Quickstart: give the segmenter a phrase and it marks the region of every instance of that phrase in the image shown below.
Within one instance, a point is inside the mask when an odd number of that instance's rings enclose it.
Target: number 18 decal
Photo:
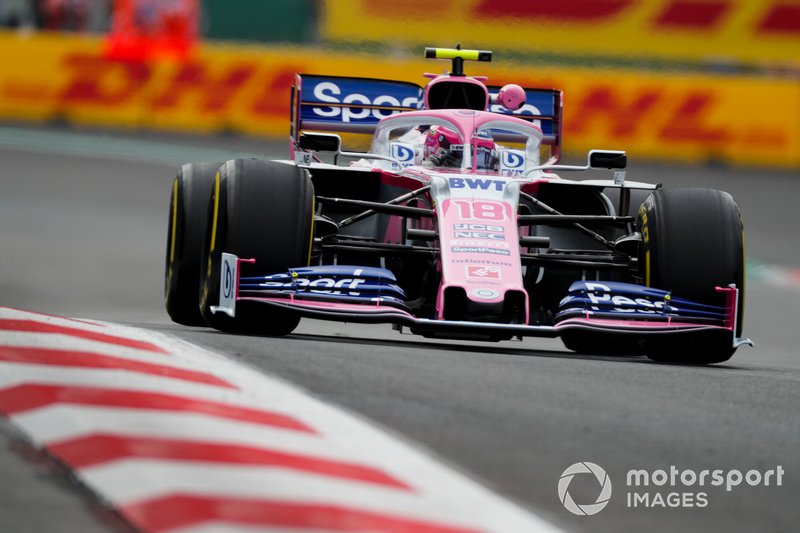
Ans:
[[[504,204],[499,202],[487,201],[451,200],[458,208],[460,218],[465,219],[500,221],[506,220]]]

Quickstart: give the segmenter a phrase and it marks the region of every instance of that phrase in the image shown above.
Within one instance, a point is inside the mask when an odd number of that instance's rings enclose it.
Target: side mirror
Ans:
[[[627,165],[627,154],[623,151],[611,151],[593,150],[589,152],[588,159],[589,167],[595,169],[624,169]]]
[[[311,150],[319,152],[339,152],[341,148],[341,138],[338,134],[315,133],[304,133],[299,137],[298,144],[301,149],[307,150]]]
[[[503,86],[493,100],[504,107],[507,111],[516,111],[523,107],[526,102],[526,94],[523,88],[515,84],[509,84],[504,86]]]

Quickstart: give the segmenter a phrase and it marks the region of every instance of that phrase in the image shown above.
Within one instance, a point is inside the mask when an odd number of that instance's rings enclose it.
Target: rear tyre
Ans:
[[[208,200],[212,183],[221,163],[194,163],[183,165],[173,182],[168,217],[167,242],[165,268],[165,305],[170,318],[175,322],[189,326],[206,326],[199,307],[199,293],[200,271],[203,243],[205,235]]]
[[[655,191],[640,207],[638,225],[643,237],[643,254],[640,260],[646,285],[674,292],[674,296],[689,299],[705,304],[721,306],[725,305],[724,293],[715,292],[715,287],[735,284],[739,290],[739,314],[736,335],[741,337],[744,296],[745,269],[743,228],[739,209],[731,195],[725,192],[707,189],[665,189]],[[699,334],[686,336],[674,342],[665,342],[661,339],[646,343],[647,356],[656,361],[696,364],[712,364],[728,360],[735,353],[729,334]]]
[[[294,166],[270,161],[247,159],[227,161],[220,169],[219,175],[212,188],[208,205],[208,221],[203,254],[205,265],[201,272],[202,284],[200,306],[203,317],[208,325],[225,332],[286,335],[292,332],[299,323],[299,315],[255,302],[241,301],[237,303],[236,318],[210,311],[210,307],[218,305],[222,251],[232,253],[243,259],[256,259],[255,265],[241,264],[241,276],[264,275],[285,272],[290,268],[308,265],[313,234],[313,211],[314,197],[313,186],[307,172]]]

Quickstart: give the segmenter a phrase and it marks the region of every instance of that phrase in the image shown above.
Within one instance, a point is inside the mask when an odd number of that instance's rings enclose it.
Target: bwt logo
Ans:
[[[364,94],[352,93],[341,98],[342,91],[339,86],[331,82],[321,82],[313,88],[313,97],[321,103],[342,104],[352,104],[356,106],[380,106],[417,108],[419,100],[418,96],[410,96],[402,99],[389,95],[378,95],[371,99]],[[332,107],[328,108],[314,107],[313,112],[319,116],[329,118],[341,117],[341,122],[362,121],[372,118],[378,120],[400,112],[386,109],[370,109],[343,107]]]
[[[521,151],[515,150],[505,150],[500,152],[500,175],[512,177],[520,175],[524,172],[525,166],[525,157]]]
[[[563,472],[558,484],[558,494],[561,502],[567,510],[576,515],[593,515],[598,513],[606,507],[610,499],[612,491],[612,487],[610,479],[604,469],[594,463],[588,462],[580,462],[570,466]],[[594,503],[586,504],[576,504],[568,491],[574,475],[590,474],[594,476],[602,488]]]
[[[511,151],[502,151],[502,164],[504,168],[511,169],[521,168],[525,160],[524,156],[519,153]]]
[[[392,149],[392,157],[405,166],[409,166],[414,164],[415,156],[415,152],[413,148],[407,145],[396,143],[392,143],[391,147]]]
[[[474,190],[489,190],[502,191],[505,184],[505,180],[499,180],[475,178],[454,178],[449,178],[450,187],[456,189],[461,189],[466,188]]]

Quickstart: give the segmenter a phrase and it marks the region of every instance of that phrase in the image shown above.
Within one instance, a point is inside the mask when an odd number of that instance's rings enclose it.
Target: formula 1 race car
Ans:
[[[407,82],[297,74],[291,94],[291,160],[272,161],[249,159],[183,165],[173,184],[169,215],[165,287],[167,312],[175,322],[234,332],[286,335],[293,331],[302,317],[349,322],[388,323],[426,337],[496,341],[528,336],[560,337],[568,349],[589,354],[644,355],[659,361],[705,364],[726,361],[747,339],[741,338],[745,274],[743,232],[739,209],[729,193],[705,189],[667,189],[626,180],[626,152],[591,150],[586,165],[561,165],[561,91],[486,84],[486,77],[464,75],[464,60],[490,61],[492,52],[428,48],[426,57],[452,60],[452,73],[432,76],[424,88]],[[345,150],[341,135],[372,134],[368,152]],[[567,180],[553,171],[612,171],[611,179]]]

